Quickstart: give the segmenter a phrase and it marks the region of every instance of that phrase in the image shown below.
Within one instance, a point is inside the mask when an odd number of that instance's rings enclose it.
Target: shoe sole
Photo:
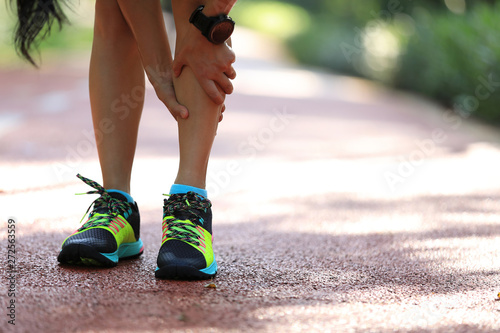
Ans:
[[[180,264],[176,264],[166,265],[156,269],[155,272],[155,277],[159,279],[182,280],[204,280],[212,278],[217,274],[217,264],[215,260],[209,267],[204,269],[200,270],[191,266],[188,266]]]
[[[57,258],[60,263],[74,265],[109,267],[115,267],[120,259],[131,259],[139,257],[143,253],[144,247],[142,242],[139,238],[138,242],[121,244],[118,250],[112,253],[101,253],[91,246],[84,244],[71,244],[64,247],[61,251]]]

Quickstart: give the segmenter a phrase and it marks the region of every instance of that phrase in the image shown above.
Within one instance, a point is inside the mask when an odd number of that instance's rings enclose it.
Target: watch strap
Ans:
[[[204,9],[204,5],[201,5],[193,12],[189,20],[189,22],[193,24],[194,26],[200,30],[205,37],[208,37],[208,35],[212,21],[211,19],[203,14],[202,11]]]

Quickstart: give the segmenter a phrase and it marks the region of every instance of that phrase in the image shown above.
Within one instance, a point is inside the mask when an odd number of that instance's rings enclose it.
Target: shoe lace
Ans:
[[[198,225],[203,226],[204,220],[201,214],[211,207],[210,201],[201,197],[197,194],[193,192],[189,192],[185,194],[172,194],[174,195],[163,194],[170,198],[164,200],[164,214],[165,218],[164,223],[164,227],[167,227],[166,236],[168,238],[172,238],[188,242],[196,246],[200,245],[199,239],[200,235],[200,232],[197,228]],[[182,215],[194,224],[188,223],[175,216],[180,216]]]
[[[96,182],[77,174],[77,177],[96,190],[83,193],[77,193],[77,195],[92,194],[100,194],[100,197],[95,200],[88,208],[81,221],[82,221],[93,206],[93,211],[89,214],[89,218],[79,229],[79,231],[92,227],[99,226],[106,226],[110,224],[114,218],[120,215],[127,216],[125,215],[131,214],[131,210],[130,205],[122,200],[114,198],[107,192],[105,188]]]

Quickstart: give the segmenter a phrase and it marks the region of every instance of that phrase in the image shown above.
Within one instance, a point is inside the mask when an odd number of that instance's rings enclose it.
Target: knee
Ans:
[[[127,38],[134,37],[125,19],[122,14],[119,6],[116,0],[96,0],[95,14],[94,35],[111,42],[114,41],[122,41]]]

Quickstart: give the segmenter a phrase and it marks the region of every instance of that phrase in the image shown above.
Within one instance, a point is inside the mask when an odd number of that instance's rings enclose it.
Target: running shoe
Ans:
[[[192,191],[185,194],[173,194],[164,200],[164,208],[162,229],[163,233],[162,241],[157,260],[157,268],[155,272],[155,277],[163,279],[180,279],[184,280],[209,279],[217,274],[217,266],[212,247],[212,221],[211,202],[207,199]]]
[[[87,213],[93,205],[93,209],[90,213],[86,222],[63,242],[61,251],[58,256],[58,261],[62,263],[80,265],[114,267],[120,259],[140,257],[144,249],[140,236],[140,218],[137,203],[129,203],[122,194],[114,192],[108,192],[99,184],[78,174],[77,177],[96,190],[81,194],[101,194],[89,207]]]

